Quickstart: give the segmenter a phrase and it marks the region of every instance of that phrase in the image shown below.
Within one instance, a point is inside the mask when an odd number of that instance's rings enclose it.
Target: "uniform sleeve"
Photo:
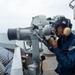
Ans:
[[[71,47],[73,47],[69,49],[72,51],[69,51],[66,55],[62,52],[61,51],[58,47],[53,50],[55,51],[53,51],[55,54],[57,58],[57,60],[60,64],[61,63],[62,66],[68,69],[71,68],[73,68],[75,65],[75,45],[74,47],[75,43],[74,41],[73,41],[70,46]]]

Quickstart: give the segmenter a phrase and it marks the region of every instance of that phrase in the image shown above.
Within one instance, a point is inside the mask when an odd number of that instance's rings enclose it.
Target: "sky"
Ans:
[[[74,23],[75,25],[75,20],[73,18],[73,11],[69,6],[69,2],[70,4],[71,0],[0,0],[0,32],[3,33],[8,32],[6,31],[10,28],[23,28],[31,26],[32,17],[34,17],[38,15],[45,15],[48,19],[48,17],[52,17],[58,15],[62,15],[70,19],[71,19],[71,21],[73,25],[73,31],[75,28]]]

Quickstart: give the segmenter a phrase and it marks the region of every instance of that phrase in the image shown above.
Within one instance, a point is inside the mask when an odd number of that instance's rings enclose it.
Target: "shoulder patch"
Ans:
[[[75,48],[75,46],[71,46],[67,49],[70,51],[74,50]]]

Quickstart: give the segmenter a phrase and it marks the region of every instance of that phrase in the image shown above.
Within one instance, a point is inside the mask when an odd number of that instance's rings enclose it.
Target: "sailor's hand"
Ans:
[[[49,41],[49,43],[54,50],[58,45],[57,46],[57,41],[55,41],[53,37],[50,37],[48,41]]]

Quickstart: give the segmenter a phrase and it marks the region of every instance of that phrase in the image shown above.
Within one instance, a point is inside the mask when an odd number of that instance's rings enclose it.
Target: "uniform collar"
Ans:
[[[69,36],[66,37],[66,41],[67,41],[74,37],[74,34],[71,32]]]
[[[71,32],[69,36],[68,35],[67,37],[63,35],[59,38],[63,41],[61,42],[65,42],[64,43],[68,41],[75,36],[74,35],[72,32]]]

